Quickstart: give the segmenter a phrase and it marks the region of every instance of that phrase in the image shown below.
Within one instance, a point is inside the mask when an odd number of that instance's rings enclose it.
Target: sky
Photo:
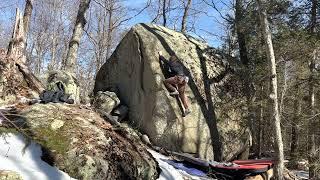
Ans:
[[[195,24],[196,33],[189,33],[190,35],[195,36],[202,37],[199,39],[205,39],[208,43],[210,45],[214,47],[219,47],[222,43],[221,39],[225,33],[224,29],[223,20],[220,16],[217,11],[212,8],[202,5],[198,5],[204,0],[193,0],[193,8],[201,8],[201,11],[205,11],[210,17],[203,13],[198,14]],[[24,0],[0,0],[0,25],[4,26],[8,26],[12,27],[13,21],[15,14],[15,8],[18,7],[23,10],[24,6]],[[150,10],[144,10],[143,12],[134,18],[129,21],[124,28],[129,28],[134,25],[138,23],[148,23],[152,21],[152,18],[150,14]],[[128,7],[137,9],[138,11],[145,7],[148,0],[123,0],[123,4]],[[224,5],[224,3],[231,3],[224,0],[211,0],[215,2],[217,7],[222,14],[226,14],[230,11],[229,8]],[[134,16],[137,12],[132,12],[128,14],[128,17]],[[177,15],[173,13],[169,14],[172,16]],[[4,28],[0,27],[0,31]],[[94,3],[94,1],[91,2]]]
[[[223,20],[217,11],[212,8],[208,7],[206,7],[201,11],[206,11],[210,17],[203,13],[198,15],[199,16],[195,22],[195,29],[197,30],[196,34],[188,32],[192,35],[195,36],[199,35],[207,41],[211,46],[216,47],[220,46],[222,43],[221,39],[224,35],[225,33],[224,29]],[[128,22],[132,26],[138,23],[152,22],[152,17],[150,17],[150,13],[147,10],[142,13]],[[130,7],[134,8],[141,9],[146,5],[148,0],[127,0],[123,2]],[[224,5],[221,1],[224,1],[224,3],[228,3],[227,0],[213,0],[213,1],[222,14],[225,14],[230,12],[229,8]],[[202,0],[193,0],[193,4],[197,4],[195,8],[199,7],[198,3],[202,2]],[[210,32],[211,36],[207,33],[205,32]],[[211,35],[214,34],[215,36]],[[173,15],[175,14],[170,14]]]

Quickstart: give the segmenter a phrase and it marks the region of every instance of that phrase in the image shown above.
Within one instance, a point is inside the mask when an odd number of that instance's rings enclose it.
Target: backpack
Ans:
[[[56,103],[61,102],[65,102],[71,104],[75,103],[74,102],[74,100],[69,98],[71,96],[65,93],[65,88],[62,82],[59,81],[51,85],[51,87],[47,88],[50,90],[44,90],[40,95],[41,104],[42,103],[46,104],[47,103],[52,102]]]

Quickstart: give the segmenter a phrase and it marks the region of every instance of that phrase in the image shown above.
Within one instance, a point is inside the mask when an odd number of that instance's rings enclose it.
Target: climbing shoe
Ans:
[[[185,109],[183,114],[183,118],[184,117],[191,113],[190,109]]]
[[[179,95],[179,93],[176,89],[175,91],[168,93],[172,96]]]

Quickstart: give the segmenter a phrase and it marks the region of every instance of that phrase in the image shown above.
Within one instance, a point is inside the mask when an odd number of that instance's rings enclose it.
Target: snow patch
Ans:
[[[41,157],[42,153],[41,146],[32,141],[28,143],[24,137],[20,134],[14,134],[11,133],[7,134],[2,134],[0,137],[0,170],[11,170],[16,172],[22,176],[24,180],[33,180],[37,179],[46,180],[75,180],[67,174],[54,167],[51,166],[42,160]]]

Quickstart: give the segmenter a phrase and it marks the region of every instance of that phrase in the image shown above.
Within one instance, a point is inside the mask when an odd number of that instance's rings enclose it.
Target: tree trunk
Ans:
[[[80,40],[82,36],[83,30],[86,23],[85,14],[89,7],[90,3],[91,0],[81,0],[80,3],[77,16],[76,21],[74,28],[72,37],[69,43],[69,48],[66,60],[65,59],[65,64],[63,65],[63,69],[69,72],[74,73],[75,73],[77,56],[78,49],[80,44]]]
[[[26,3],[24,13],[23,19],[24,29],[24,36],[27,37],[28,31],[29,33],[30,21],[31,17],[33,8],[33,0],[26,0]],[[25,39],[27,39],[26,37]]]
[[[112,4],[109,13],[108,11],[109,16],[108,21],[109,27],[108,25],[107,41],[107,47],[106,58],[108,58],[110,56],[111,52],[112,39],[113,27],[113,6]]]
[[[236,0],[235,9],[235,21],[236,29],[238,40],[240,56],[240,59],[243,64],[247,66],[249,64],[249,60],[248,58],[246,45],[245,32],[244,33],[245,26],[243,22],[244,20],[243,4],[242,0]]]
[[[309,64],[310,75],[309,76],[309,107],[310,113],[309,111],[310,116],[308,124],[309,125],[308,130],[309,128],[308,135],[308,150],[309,172],[309,179],[319,179],[320,177],[320,173],[316,166],[320,163],[316,161],[318,160],[316,149],[315,138],[315,126],[316,128],[315,120],[315,116],[316,112],[315,107],[315,72],[316,74],[315,63],[317,62],[318,54],[317,49],[314,49],[312,57]],[[312,36],[316,36],[317,13],[318,5],[318,0],[311,0],[312,2],[310,24],[310,32]]]
[[[26,58],[24,53],[25,47],[25,39],[26,39],[24,35],[24,27],[23,18],[21,13],[19,9],[17,7],[16,11],[15,24],[13,30],[11,41],[10,40],[7,53],[7,57],[12,59],[15,62],[11,62],[11,67],[13,67],[16,61],[17,62],[24,64],[26,62]]]
[[[244,71],[244,77],[243,75],[244,83],[244,91],[246,96],[248,111],[248,115],[247,122],[251,132],[255,135],[256,135],[254,125],[255,115],[255,111],[253,107],[254,99],[254,90],[252,80],[252,75],[249,63],[249,60],[246,46],[246,42],[245,23],[242,22],[246,20],[244,18],[243,1],[241,0],[236,0],[235,11],[235,22],[237,37],[239,48],[240,55],[240,59],[245,68]],[[258,146],[257,141],[258,137],[254,136],[254,146],[256,147]]]
[[[1,67],[2,71],[0,76],[6,79],[6,87],[7,91],[10,91],[17,95],[22,92],[18,91],[26,87],[24,85],[26,82],[27,87],[39,93],[44,90],[43,86],[39,80],[30,72],[26,66],[25,42],[27,30],[25,32],[23,17],[21,12],[17,8],[16,13],[15,23],[13,29],[12,38],[9,44],[7,54],[7,58],[9,61],[5,65]],[[24,12],[31,15],[31,10],[27,8],[30,5],[25,5],[28,12]],[[27,25],[28,27],[28,22]]]
[[[25,81],[27,82],[28,86],[29,87],[33,90],[40,94],[44,89],[43,84],[31,73],[33,72],[30,72],[27,66],[20,64],[16,64],[16,65],[21,73],[22,73]]]
[[[56,60],[56,54],[57,44],[58,46],[57,42],[55,30],[54,29],[52,40],[51,54],[51,58],[50,63],[48,67],[49,70],[54,70],[57,63]]]
[[[316,125],[315,120],[317,117],[316,118],[315,101],[315,75],[316,71],[315,68],[315,64],[317,57],[317,50],[314,50],[312,59],[310,63],[309,89],[309,107],[310,113],[309,111],[310,116],[308,124],[309,125],[308,130],[308,151],[309,171],[309,178],[312,179],[319,179],[320,177],[320,173],[318,169],[317,171],[317,166],[319,166],[317,161],[319,157],[317,157],[317,150],[315,142],[315,135]]]
[[[56,4],[56,0],[53,0],[53,8],[52,6],[53,12],[53,22],[52,39],[51,44],[52,42],[51,49],[51,58],[50,62],[48,66],[48,70],[53,70],[55,68],[56,62],[56,54],[57,44],[58,46],[57,41],[56,25],[55,21],[56,17],[56,8],[57,10]]]
[[[181,32],[184,33],[186,32],[186,27],[188,14],[189,8],[190,10],[192,0],[188,0],[187,3],[187,4],[184,9],[184,13],[182,19]]]
[[[166,0],[163,0],[163,10],[162,8],[163,12],[162,14],[163,16],[163,26],[166,27]]]
[[[294,115],[292,123],[291,132],[291,144],[290,155],[291,159],[290,166],[293,168],[297,168],[298,155],[298,143],[299,141],[298,136],[299,132],[298,134],[299,128],[298,130],[301,110],[301,99],[299,98],[300,90],[298,85],[296,88],[295,86],[296,93],[294,103]]]
[[[277,80],[276,65],[273,47],[272,41],[272,37],[267,18],[266,7],[266,2],[263,0],[257,0],[259,7],[261,19],[261,22],[263,30],[263,34],[266,45],[267,57],[269,62],[271,79],[271,92],[270,96],[272,103],[272,110],[273,110],[272,114],[272,119],[274,124],[275,132],[275,152],[277,157],[276,158],[277,161],[274,170],[275,168],[275,179],[279,179],[279,180],[283,179],[284,160],[283,147],[282,136],[281,132],[280,119],[278,100],[277,85]]]
[[[263,131],[264,109],[264,99],[262,96],[260,100],[259,111],[259,118],[258,131],[256,137],[257,135],[257,141],[256,154],[258,157],[259,158],[261,157],[262,149]],[[264,89],[263,85],[261,83],[261,93],[263,93]]]

